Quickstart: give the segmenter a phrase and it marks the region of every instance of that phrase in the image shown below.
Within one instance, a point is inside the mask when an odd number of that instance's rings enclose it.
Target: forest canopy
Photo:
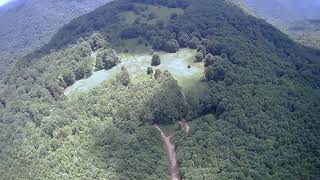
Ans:
[[[319,165],[320,133],[320,77],[319,50],[304,47],[297,44],[271,25],[260,19],[250,16],[234,5],[224,0],[209,1],[205,0],[119,0],[107,4],[88,14],[74,20],[60,30],[46,46],[24,58],[2,82],[0,86],[0,171],[4,179],[34,178],[45,179],[53,178],[80,179],[169,179],[167,158],[158,133],[151,125],[156,124],[171,125],[183,118],[195,123],[188,137],[184,137],[178,133],[174,137],[181,177],[185,179],[317,179],[320,175]],[[204,61],[205,71],[201,80],[205,85],[201,90],[197,83],[188,90],[182,89],[169,71],[151,70],[147,78],[140,81],[134,81],[124,66],[115,79],[102,85],[87,93],[83,93],[71,98],[65,96],[62,91],[77,80],[90,76],[93,71],[101,69],[110,69],[119,63],[118,52],[130,51],[127,42],[135,38],[139,45],[150,47],[155,51],[175,52],[182,48],[197,49],[196,62]],[[98,49],[102,50],[97,53],[97,67],[91,55]]]

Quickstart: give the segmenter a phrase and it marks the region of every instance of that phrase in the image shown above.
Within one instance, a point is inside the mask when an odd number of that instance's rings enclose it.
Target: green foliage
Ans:
[[[36,94],[30,92],[24,95],[24,99],[18,100],[16,106],[11,99],[17,97],[14,90],[12,95],[7,92],[5,97],[9,104],[1,113],[2,122],[0,125],[2,138],[1,145],[2,149],[1,154],[8,159],[0,164],[2,177],[9,178],[32,178],[36,177],[42,179],[61,177],[71,179],[79,178],[118,179],[155,179],[168,178],[167,170],[168,164],[166,152],[161,143],[160,135],[149,124],[156,123],[168,123],[164,115],[168,115],[179,118],[183,110],[180,104],[184,101],[181,95],[181,88],[167,71],[156,79],[151,78],[141,83],[128,85],[130,76],[124,67],[116,79],[119,83],[110,82],[103,87],[65,101],[53,101],[48,90],[40,85],[35,86]],[[14,118],[18,124],[18,117],[27,122],[24,126],[9,122],[10,118]],[[49,59],[64,57],[69,50],[54,55]],[[39,68],[44,61],[40,60],[33,68]],[[54,71],[42,72],[51,73],[59,72],[59,67]],[[14,146],[9,143],[14,140],[18,141]],[[29,113],[32,114],[32,119],[28,119]],[[162,115],[161,109],[167,113]],[[16,114],[10,114],[15,109]],[[9,150],[13,156],[8,156]],[[7,90],[1,89],[1,93]],[[14,83],[9,80],[8,83]],[[30,96],[39,96],[40,98]],[[43,77],[42,73],[39,78]]]
[[[80,63],[75,72],[75,76],[77,80],[83,79],[88,77],[92,74],[93,66],[92,68],[92,63],[91,59],[88,59],[84,60],[84,61]]]
[[[158,53],[154,53],[156,54],[153,54],[151,62],[151,66],[159,66],[161,63],[160,55]]]
[[[104,0],[80,1],[76,3],[73,1],[66,1],[63,3],[60,1],[44,1],[30,0],[30,3],[19,2],[11,7],[10,8],[2,7],[0,11],[1,16],[0,19],[1,23],[0,34],[0,75],[3,79],[5,71],[9,73],[12,68],[22,57],[43,46],[50,41],[50,38],[62,27],[73,19],[83,15],[109,2]],[[63,38],[69,38],[66,33]],[[35,4],[38,6],[35,8]]]
[[[320,80],[319,51],[299,46],[282,33],[263,21],[245,14],[235,6],[222,0],[209,1],[205,0],[158,0],[154,1],[142,0],[120,0],[99,8],[94,12],[75,20],[62,29],[44,49],[50,50],[65,47],[82,36],[90,42],[82,41],[63,50],[46,53],[18,64],[0,85],[0,139],[1,155],[0,172],[4,179],[134,179],[168,179],[168,162],[159,134],[150,126],[154,123],[171,124],[182,118],[197,118],[188,136],[184,137],[178,134],[174,137],[182,179],[317,179],[319,175],[319,138],[320,101],[319,92]],[[155,70],[154,77],[150,76],[137,83],[131,82],[127,71],[123,68],[115,80],[91,91],[87,94],[81,94],[70,99],[65,98],[62,91],[76,79],[88,76],[93,69],[92,48],[89,38],[92,32],[103,31],[102,36],[110,41],[110,47],[117,48],[121,43],[121,33],[124,29],[138,27],[137,36],[154,48],[170,51],[177,50],[183,40],[179,38],[179,32],[185,32],[191,38],[189,46],[198,49],[205,59],[205,85],[201,90],[198,84],[192,87],[195,93],[184,93],[168,71]],[[139,15],[141,8],[135,3],[181,8],[186,12],[152,25],[141,21],[139,26],[132,24],[121,18],[122,12],[135,12]],[[103,49],[97,55],[96,68],[111,68],[118,62],[115,50]]]
[[[156,88],[156,91],[155,91],[151,100],[150,105],[154,113],[153,116],[155,120],[156,123],[163,124],[171,124],[185,116],[187,112],[187,106],[186,101],[184,98],[182,90],[178,85],[177,81],[172,79],[174,78],[171,75],[168,71],[165,71],[155,79],[166,82],[167,83],[162,85],[167,88]],[[156,72],[157,74],[157,69]]]
[[[153,74],[153,68],[152,67],[148,67],[147,70],[147,74],[150,75],[148,74]]]
[[[178,36],[178,41],[179,45],[183,48],[188,46],[190,40],[189,35],[185,32],[180,32]]]
[[[190,41],[189,42],[189,48],[193,49],[197,49],[200,43],[199,39],[196,37],[192,37]]]
[[[65,69],[62,75],[63,77],[63,81],[65,82],[66,86],[66,87],[71,85],[74,84],[76,79],[75,76],[74,72],[68,69]]]
[[[158,79],[161,74],[162,73],[160,69],[156,69],[154,74],[154,78],[157,79]]]
[[[168,51],[166,52],[174,53],[178,51],[180,47],[178,41],[174,39],[170,39],[170,40],[166,42],[164,46],[164,50]]]
[[[116,75],[116,78],[117,82],[121,83],[122,85],[127,86],[129,85],[131,80],[130,79],[129,73],[128,73],[127,69],[123,66],[121,67],[121,71],[120,73]]]
[[[204,56],[202,52],[197,52],[196,56],[195,57],[194,62],[202,62],[204,57],[202,56]]]
[[[100,33],[93,33],[90,37],[88,41],[90,44],[92,50],[96,50],[101,48],[104,47],[105,47],[106,43],[103,37]]]
[[[201,52],[203,55],[207,54],[206,46],[204,45],[199,45],[197,49],[197,52]],[[204,43],[205,43],[205,42],[204,41]]]
[[[224,67],[223,69],[223,65],[217,63],[215,64],[210,66],[205,69],[205,77],[207,81],[209,81],[214,80],[215,82],[222,81],[225,79],[225,75],[226,73]]]
[[[99,71],[100,70],[103,68],[107,70],[112,68],[118,64],[121,63],[120,58],[118,56],[117,52],[113,49],[103,49],[98,51],[96,59],[96,67]]]

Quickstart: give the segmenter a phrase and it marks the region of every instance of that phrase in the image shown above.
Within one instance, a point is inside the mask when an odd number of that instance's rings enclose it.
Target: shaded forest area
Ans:
[[[89,1],[69,0],[50,1],[32,0],[15,0],[10,3],[0,7],[0,22],[1,26],[0,31],[0,78],[3,78],[5,72],[9,72],[16,62],[22,57],[41,47],[48,42],[57,31],[64,25],[65,25],[75,18],[85,14],[110,1],[106,0],[93,0]]]
[[[47,45],[18,63],[12,73],[2,82],[0,91],[1,165],[0,171],[5,178],[72,178],[141,179],[161,179],[168,178],[167,161],[163,147],[159,145],[160,137],[155,129],[150,129],[151,123],[171,124],[183,117],[189,120],[197,119],[197,123],[187,138],[176,136],[175,141],[182,179],[317,179],[320,175],[319,135],[320,103],[320,79],[319,50],[299,46],[281,32],[265,22],[248,15],[231,3],[223,0],[210,1],[202,0],[155,0],[151,2],[146,0],[118,0],[110,3],[89,14],[76,19],[61,29]],[[90,55],[96,44],[92,32],[99,32],[107,42],[103,46],[120,51],[126,51],[122,47],[128,39],[139,39],[138,44],[173,53],[183,46],[198,50],[198,61],[205,61],[205,74],[202,80],[208,85],[203,91],[186,92],[185,99],[180,87],[168,72],[161,72],[144,82],[132,83],[124,67],[114,81],[69,101],[63,94],[63,89],[78,79],[89,76],[93,69]],[[183,13],[172,13],[168,19],[162,19],[154,14],[139,20],[139,13],[150,10],[146,5],[151,6],[181,9]],[[137,14],[137,19],[130,21],[123,17],[123,12],[132,12]]]

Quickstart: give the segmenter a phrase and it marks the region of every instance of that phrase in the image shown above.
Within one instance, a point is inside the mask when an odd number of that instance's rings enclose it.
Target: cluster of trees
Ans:
[[[161,63],[160,55],[158,53],[154,53],[156,54],[153,54],[151,62],[151,66],[159,66]]]
[[[67,101],[61,100],[55,101],[43,86],[37,85],[37,91],[43,91],[43,95],[39,94],[41,100],[37,101],[32,92],[24,94],[23,97],[29,100],[19,100],[16,105],[16,113],[10,116],[17,118],[21,118],[27,122],[18,125],[18,119],[10,123],[3,118],[8,118],[14,107],[10,99],[6,99],[9,104],[2,112],[1,131],[2,138],[1,145],[1,157],[7,158],[0,163],[2,178],[37,178],[41,179],[54,178],[64,178],[73,179],[78,178],[101,179],[155,179],[170,178],[167,171],[169,164],[166,156],[166,152],[161,142],[161,137],[150,124],[157,123],[172,123],[185,115],[187,105],[177,82],[168,71],[157,71],[157,76],[136,84],[131,83],[129,74],[126,69],[122,67],[115,80],[86,94],[82,94]],[[27,105],[31,103],[32,115],[29,120],[21,116],[27,112],[22,112],[23,104]],[[41,116],[35,123],[36,113]],[[14,145],[10,145],[10,141],[18,141]],[[44,103],[44,98],[51,100]],[[5,147],[3,143],[7,143]]]
[[[181,118],[198,119],[188,137],[175,137],[181,176],[185,179],[313,179],[319,178],[319,144],[320,134],[318,121],[320,117],[320,66],[318,60],[320,52],[300,46],[279,31],[263,21],[247,15],[231,4],[223,0],[208,1],[204,0],[123,0],[110,3],[85,16],[75,20],[63,28],[43,50],[57,50],[77,41],[80,36],[87,40],[60,51],[43,51],[39,54],[35,53],[19,64],[14,69],[0,85],[0,172],[4,179],[35,178],[43,179],[54,178],[74,179],[78,178],[97,179],[168,179],[166,152],[161,144],[160,135],[149,126],[154,123],[171,124]],[[198,90],[184,93],[168,71],[164,71],[148,69],[149,78],[141,83],[133,83],[126,69],[122,68],[115,80],[86,94],[80,95],[66,101],[63,92],[64,88],[78,79],[89,76],[93,69],[92,50],[101,49],[98,53],[96,67],[109,69],[119,62],[115,50],[105,48],[100,38],[108,38],[111,47],[117,50],[118,41],[122,38],[132,38],[127,28],[137,28],[137,37],[154,48],[174,52],[183,46],[198,50],[196,62],[204,61],[205,71],[205,86],[202,90],[197,86],[190,88]],[[144,22],[129,24],[120,18],[122,12],[135,11],[138,7],[136,2],[184,9],[184,14],[174,15],[166,22],[151,24]],[[90,37],[93,31],[101,31],[102,36],[96,34]]]
[[[101,49],[97,52],[96,59],[96,69],[99,70],[105,69],[107,70],[112,68],[122,62],[118,56],[117,52],[113,49]]]

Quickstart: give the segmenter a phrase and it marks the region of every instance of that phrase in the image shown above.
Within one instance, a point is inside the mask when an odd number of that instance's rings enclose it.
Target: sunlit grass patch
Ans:
[[[132,53],[123,53],[119,54],[122,61],[122,63],[109,70],[103,70],[94,72],[89,78],[80,80],[65,90],[65,95],[68,95],[73,92],[77,92],[86,91],[98,86],[104,81],[114,79],[116,75],[120,70],[121,66],[125,66],[128,71],[133,83],[140,82],[152,76],[147,74],[147,68],[151,66],[152,53],[148,52],[145,53],[138,54]],[[178,82],[180,86],[186,89],[195,85],[199,87],[201,84],[200,80],[203,75],[204,68],[202,63],[195,63],[193,62],[196,52],[195,50],[187,49],[182,49],[175,53],[170,53],[160,52],[161,63],[159,66],[153,67],[153,70],[159,69],[162,71],[168,70]],[[188,68],[188,65],[191,65],[191,68]]]

